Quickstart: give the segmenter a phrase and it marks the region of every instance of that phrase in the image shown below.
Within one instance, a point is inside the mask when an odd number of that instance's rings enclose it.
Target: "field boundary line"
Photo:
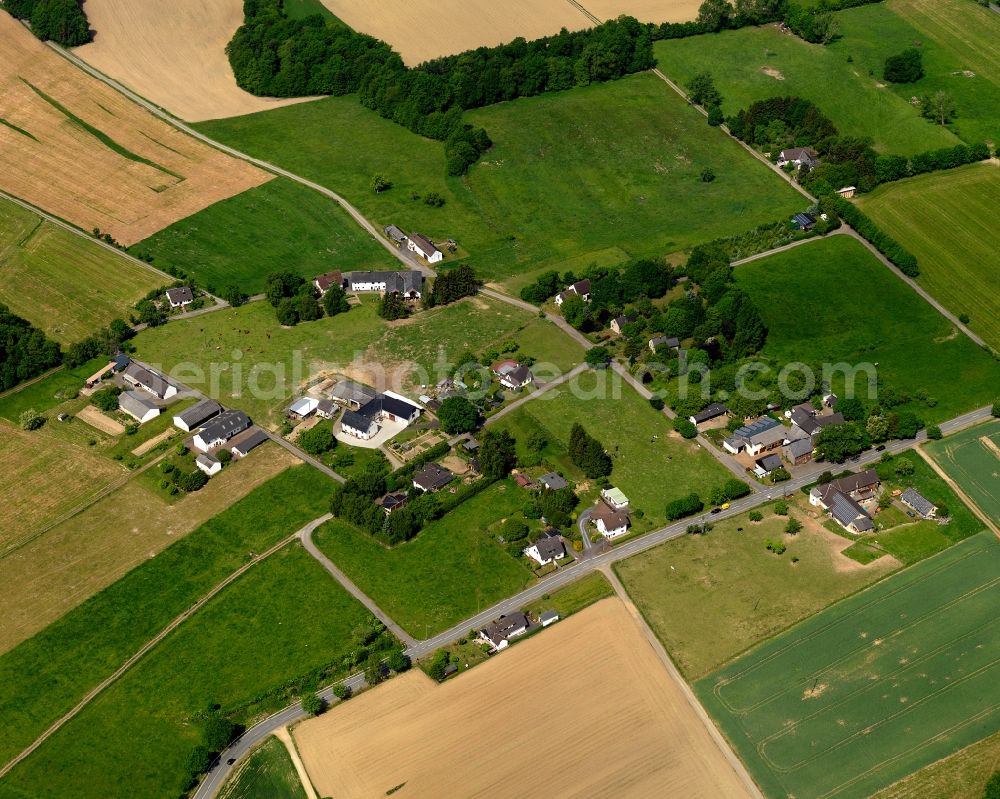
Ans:
[[[924,451],[923,447],[913,447],[935,472],[956,494],[970,508],[979,516],[981,521],[993,532],[996,537],[1000,539],[1000,528],[992,520],[958,484],[958,483],[945,472],[936,461],[933,456]]]
[[[116,682],[133,666],[171,633],[227,587],[257,564],[279,551],[298,537],[298,530],[245,563],[200,597],[187,609],[175,618],[155,636],[141,647],[110,675],[95,686],[69,711],[46,729],[36,740],[10,761],[0,768],[0,779],[7,775],[13,768],[29,756],[65,725],[81,712],[106,689]]]
[[[288,753],[303,789],[308,799],[319,799],[319,794],[313,784],[288,724],[276,730],[273,734],[283,745]]]
[[[763,794],[744,764],[734,751],[681,673],[658,637],[646,621],[644,615],[633,601],[613,569],[605,565],[599,569],[610,582],[617,596],[657,656],[671,680],[680,690],[685,699],[727,762],[747,789],[748,793],[756,799],[764,799]]]
[[[43,380],[48,377],[61,371],[66,368],[65,364],[60,364],[26,381],[20,383],[1,393],[0,394],[0,400],[16,394],[28,387]]]

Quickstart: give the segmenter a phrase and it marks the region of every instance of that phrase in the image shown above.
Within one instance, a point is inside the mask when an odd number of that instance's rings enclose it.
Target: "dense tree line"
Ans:
[[[915,256],[886,232],[854,204],[840,197],[834,197],[831,201],[839,214],[850,226],[874,246],[883,255],[909,277],[917,277],[920,273],[919,264]]]
[[[467,265],[460,265],[452,269],[440,273],[434,280],[432,288],[427,297],[425,304],[429,307],[448,304],[464,297],[471,296],[477,293],[481,284],[472,268]]]
[[[30,22],[32,31],[39,39],[50,40],[67,47],[73,47],[85,44],[92,40],[87,19],[79,0],[4,0],[2,7],[14,16]]]
[[[123,349],[126,342],[134,336],[135,332],[124,320],[116,319],[111,322],[107,328],[102,329],[83,340],[75,343],[68,348],[65,357],[66,366],[73,368],[99,356],[113,356]]]
[[[15,315],[4,305],[0,305],[0,390],[6,390],[24,381],[32,378],[61,363],[62,355],[59,345],[48,339],[42,331],[34,327],[26,320]]]
[[[607,476],[611,474],[613,466],[611,458],[598,440],[588,434],[580,424],[574,423],[569,434],[568,450],[571,461],[589,478],[593,479]]]

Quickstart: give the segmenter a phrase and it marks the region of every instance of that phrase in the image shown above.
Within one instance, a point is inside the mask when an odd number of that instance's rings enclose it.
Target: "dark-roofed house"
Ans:
[[[452,472],[436,463],[432,462],[424,465],[414,476],[412,483],[415,488],[425,492],[433,492],[439,490],[447,485],[453,478]]]
[[[676,337],[671,337],[660,335],[649,340],[648,345],[650,349],[654,354],[663,348],[671,348],[675,350],[679,348],[679,339]]]
[[[780,153],[777,162],[778,168],[783,167],[788,164],[792,164],[798,168],[805,166],[812,168],[818,164],[819,160],[816,151],[810,148],[795,147],[783,150]]]
[[[846,423],[842,413],[836,413],[821,415],[808,403],[803,403],[794,407],[789,413],[789,417],[794,427],[800,429],[806,436],[815,437],[826,427]]]
[[[585,302],[590,302],[591,282],[588,278],[569,285],[567,289],[556,296],[555,301],[556,305],[561,305],[572,293],[582,297]]]
[[[408,501],[408,495],[404,492],[396,492],[387,494],[377,500],[375,504],[383,510],[386,515],[390,515],[394,511],[405,506]]]
[[[531,383],[533,379],[533,375],[528,367],[509,359],[496,364],[492,368],[493,372],[497,375],[499,381],[502,386],[510,390],[518,390]]]
[[[389,225],[383,228],[385,236],[398,247],[402,247],[407,241],[407,236],[403,233],[401,229],[394,225]]]
[[[205,399],[173,417],[173,425],[184,432],[191,432],[204,424],[222,412],[222,406],[213,399]]]
[[[356,410],[377,396],[377,392],[368,386],[348,380],[341,380],[334,385],[330,392],[330,396],[335,402]]]
[[[911,487],[906,489],[899,498],[901,502],[927,520],[935,517],[938,510],[936,506]]]
[[[251,423],[246,414],[237,410],[230,410],[224,412],[213,419],[194,436],[193,443],[198,450],[206,452],[218,446],[224,445],[232,438],[250,427]]]
[[[720,417],[728,414],[728,408],[722,403],[715,402],[710,404],[705,408],[697,413],[689,417],[689,421],[693,424],[697,426]]]
[[[829,510],[833,519],[846,529],[857,534],[873,531],[873,524],[871,519],[857,501],[848,495],[838,491],[831,494]]]
[[[267,441],[269,437],[261,428],[255,427],[251,427],[242,433],[232,438],[229,443],[230,450],[233,456],[238,457],[244,457],[252,450]]]
[[[625,534],[630,523],[628,513],[624,510],[615,510],[603,502],[598,502],[591,513],[590,519],[594,522],[599,532],[608,539],[613,539]]]
[[[336,286],[343,287],[343,276],[341,271],[331,271],[314,278],[313,283],[314,287],[318,290],[321,296],[325,294],[330,288]]]
[[[326,419],[332,419],[336,412],[336,407],[332,399],[320,399],[315,410],[316,416]]]
[[[122,374],[123,381],[132,387],[142,389],[161,399],[167,399],[177,394],[177,388],[160,375],[131,361]]]
[[[567,487],[569,484],[562,476],[554,472],[550,472],[539,477],[538,482],[542,484],[547,490],[559,490]]]
[[[356,411],[346,410],[341,418],[341,429],[344,433],[363,440],[368,440],[377,434],[379,430],[379,426],[375,420]]]
[[[398,293],[411,300],[420,299],[422,290],[423,276],[418,270],[406,270],[402,271],[351,272],[346,275],[345,282],[347,290],[356,293]]]
[[[408,249],[423,258],[430,263],[439,263],[443,258],[443,253],[425,236],[419,233],[411,233],[408,239],[407,245]]]
[[[792,223],[798,230],[807,231],[811,230],[815,225],[816,219],[811,213],[800,213],[792,217]]]
[[[840,492],[851,497],[856,500],[862,501],[873,498],[878,493],[881,483],[877,473],[874,469],[868,469],[861,472],[848,475],[826,484],[817,485],[811,489],[809,496],[811,505],[829,509],[830,499],[834,493]]]
[[[560,534],[547,530],[536,542],[523,550],[523,554],[534,560],[543,566],[566,557],[565,546]]]
[[[223,466],[221,461],[213,455],[206,453],[200,453],[195,460],[197,468],[210,477],[213,476],[222,470]]]
[[[806,437],[794,439],[788,442],[785,447],[785,452],[790,461],[795,465],[800,465],[811,461],[814,447],[811,437]]]
[[[779,456],[775,454],[768,454],[756,460],[754,472],[758,478],[763,478],[770,474],[775,470],[783,467],[783,462]]]
[[[487,624],[479,633],[479,637],[496,651],[502,650],[508,646],[510,639],[525,633],[530,625],[524,613],[518,611],[505,615],[501,615],[498,619]]]
[[[120,410],[135,418],[140,424],[144,423],[160,415],[161,411],[160,407],[142,392],[131,390],[120,393],[118,397]]]
[[[610,326],[611,330],[618,335],[622,335],[624,329],[627,325],[637,321],[638,317],[634,314],[626,314],[614,317],[611,321]]]
[[[194,296],[191,288],[187,286],[166,289],[166,298],[171,308],[176,308],[185,306],[191,304],[194,300]]]

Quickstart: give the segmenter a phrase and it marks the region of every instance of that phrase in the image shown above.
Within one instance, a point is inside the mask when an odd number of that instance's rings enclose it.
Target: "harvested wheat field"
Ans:
[[[297,461],[291,454],[273,444],[265,444],[246,459],[215,476],[205,488],[170,505],[133,480],[89,508],[0,560],[0,631],[0,655],[53,622],[139,565],[222,511]],[[142,507],[141,517],[121,510]]]
[[[675,797],[717,799],[749,795],[619,599],[602,601],[440,686],[416,669],[294,729],[301,757],[319,794],[355,799],[391,794],[398,799],[435,796],[491,796],[495,799],[537,797]]]
[[[88,230],[98,227],[124,244],[132,244],[208,206],[270,180],[270,175],[201,143],[166,124],[52,51],[6,13],[0,13],[0,188]]]
[[[571,30],[593,27],[594,22],[568,0],[506,0],[502,4],[492,0],[374,0],[362,3],[357,0],[320,0],[334,15],[354,29],[374,36],[390,44],[410,66],[441,56],[455,54],[482,46],[493,46],[521,37],[530,40],[557,33],[564,27]]]
[[[581,4],[592,14],[602,20],[612,19],[624,14],[635,17],[641,22],[659,23],[668,22],[683,22],[696,19],[702,0],[582,0]]]
[[[273,99],[256,97],[239,88],[225,53],[225,47],[243,20],[242,0],[171,0],[87,0],[86,12],[91,25],[96,31],[94,41],[75,50],[76,55],[139,94],[185,120],[196,121],[242,115],[302,101],[298,99]]]

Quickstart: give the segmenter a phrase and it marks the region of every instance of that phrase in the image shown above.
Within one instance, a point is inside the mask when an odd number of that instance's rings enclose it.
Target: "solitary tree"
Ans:
[[[940,90],[923,99],[922,104],[922,115],[943,126],[953,119],[956,113],[956,106],[952,97],[946,91]]]
[[[327,422],[321,422],[315,426],[299,435],[297,440],[300,447],[306,452],[316,457],[334,448],[336,441],[333,435],[331,425]]]
[[[392,182],[383,175],[381,174],[377,174],[373,176],[371,184],[372,188],[375,193],[381,193],[392,188]]]
[[[688,86],[690,99],[696,104],[708,108],[716,107],[721,105],[722,99],[721,95],[715,85],[714,80],[710,72],[704,71],[694,76]]]
[[[485,477],[493,479],[501,479],[507,476],[517,463],[516,444],[514,437],[507,431],[488,429],[481,438],[479,452],[480,470]]]
[[[348,311],[350,307],[344,290],[339,286],[331,286],[325,293],[322,298],[322,304],[327,316],[333,316]]]
[[[465,433],[470,432],[476,428],[478,421],[478,412],[475,406],[465,397],[456,396],[445,399],[438,410],[438,415],[443,431],[449,434]]]
[[[314,693],[308,693],[302,698],[301,702],[302,710],[311,716],[317,716],[324,712],[326,708],[326,702],[318,695]]]

